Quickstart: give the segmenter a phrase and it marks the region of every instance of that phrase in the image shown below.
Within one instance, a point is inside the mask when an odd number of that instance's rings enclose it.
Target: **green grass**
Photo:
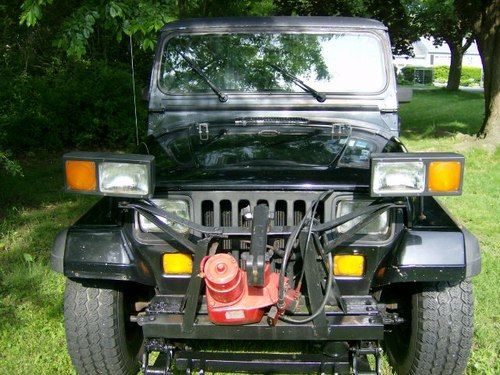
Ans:
[[[53,239],[58,230],[70,224],[94,202],[95,198],[63,193],[61,164],[57,156],[35,155],[22,161],[24,177],[0,177],[0,374],[69,374],[74,372],[66,352],[62,312],[62,297],[64,278],[49,270],[50,251]],[[476,308],[475,342],[468,370],[470,374],[500,374],[498,353],[500,352],[499,325],[500,297],[497,286],[500,281],[500,264],[497,259],[500,241],[498,220],[500,187],[499,152],[496,146],[477,142],[470,136],[476,132],[482,121],[483,102],[480,94],[462,93],[448,93],[442,90],[415,91],[413,102],[401,106],[403,140],[411,150],[460,151],[467,157],[463,196],[442,199],[455,217],[479,237],[483,256],[483,272],[474,280]]]
[[[498,259],[500,248],[500,232],[499,228],[500,210],[500,152],[498,146],[483,142],[479,142],[473,137],[481,126],[484,109],[482,94],[464,92],[452,93],[442,90],[428,90],[426,91],[414,91],[414,100],[410,103],[401,106],[402,127],[402,138],[410,151],[454,151],[464,154],[466,160],[464,179],[463,196],[440,198],[455,217],[479,238],[482,252],[483,268],[481,274],[473,280],[475,297],[475,333],[473,350],[467,371],[471,374],[500,374],[500,339],[498,335],[500,331],[500,294],[498,286],[500,282],[500,263]]]

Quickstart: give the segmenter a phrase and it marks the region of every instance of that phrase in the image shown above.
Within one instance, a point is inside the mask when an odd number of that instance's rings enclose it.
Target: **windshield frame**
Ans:
[[[322,91],[327,97],[371,97],[378,96],[385,93],[390,87],[391,79],[389,68],[392,68],[392,60],[387,59],[391,55],[391,51],[387,51],[387,45],[381,36],[381,30],[373,29],[350,27],[346,28],[340,27],[298,27],[291,29],[288,27],[279,26],[273,27],[242,27],[225,28],[223,27],[212,27],[200,29],[195,28],[191,29],[183,29],[170,31],[162,34],[161,43],[160,47],[157,51],[157,55],[155,60],[156,68],[156,72],[151,78],[155,80],[155,84],[160,92],[167,97],[172,98],[189,98],[212,97],[214,96],[213,92],[172,92],[163,87],[161,78],[163,59],[166,45],[172,38],[182,35],[236,34],[281,34],[332,34],[336,33],[369,35],[375,38],[380,47],[381,56],[384,67],[384,85],[379,91],[371,92],[360,92]],[[280,97],[311,98],[311,94],[307,92],[263,91],[246,91],[228,90],[221,88],[231,94],[231,98],[236,97],[241,97],[239,98],[264,96],[269,97]]]

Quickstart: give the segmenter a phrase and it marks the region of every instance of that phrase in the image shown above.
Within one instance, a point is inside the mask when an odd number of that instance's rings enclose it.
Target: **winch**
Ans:
[[[201,264],[202,276],[205,280],[207,306],[209,319],[216,324],[249,324],[261,321],[267,307],[274,305],[278,299],[279,274],[271,271],[269,263],[264,266],[264,286],[249,286],[247,279],[247,272],[240,268],[236,260],[232,255],[225,253],[220,253],[205,257]]]

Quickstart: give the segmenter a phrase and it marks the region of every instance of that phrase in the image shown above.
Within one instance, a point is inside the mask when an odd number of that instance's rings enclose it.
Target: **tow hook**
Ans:
[[[141,369],[144,375],[172,375],[172,363],[174,347],[168,343],[163,339],[146,339],[144,345],[144,351],[142,357],[142,364]],[[154,364],[150,365],[149,360],[149,356],[151,352],[159,352],[159,356],[156,359]]]
[[[381,375],[381,359],[382,349],[377,342],[362,342],[355,347],[351,348],[351,362],[353,373],[355,375]],[[367,355],[373,355],[375,359],[375,365],[373,369],[368,361]]]

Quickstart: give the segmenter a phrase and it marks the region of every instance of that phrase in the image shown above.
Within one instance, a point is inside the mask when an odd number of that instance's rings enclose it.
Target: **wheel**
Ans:
[[[406,320],[403,324],[395,326],[386,333],[384,340],[385,348],[390,364],[399,375],[440,374],[462,374],[465,369],[471,349],[473,332],[473,306],[472,285],[469,280],[456,284],[444,282],[426,285],[413,293],[408,294],[408,289],[393,290],[385,302],[396,302],[401,317]]]
[[[138,355],[142,342],[142,333],[139,326],[129,322],[130,305],[124,293],[118,289],[101,285],[95,285],[87,286],[71,280],[67,280],[64,301],[64,317],[68,351],[77,373],[81,375],[86,374],[137,374],[139,367]]]

